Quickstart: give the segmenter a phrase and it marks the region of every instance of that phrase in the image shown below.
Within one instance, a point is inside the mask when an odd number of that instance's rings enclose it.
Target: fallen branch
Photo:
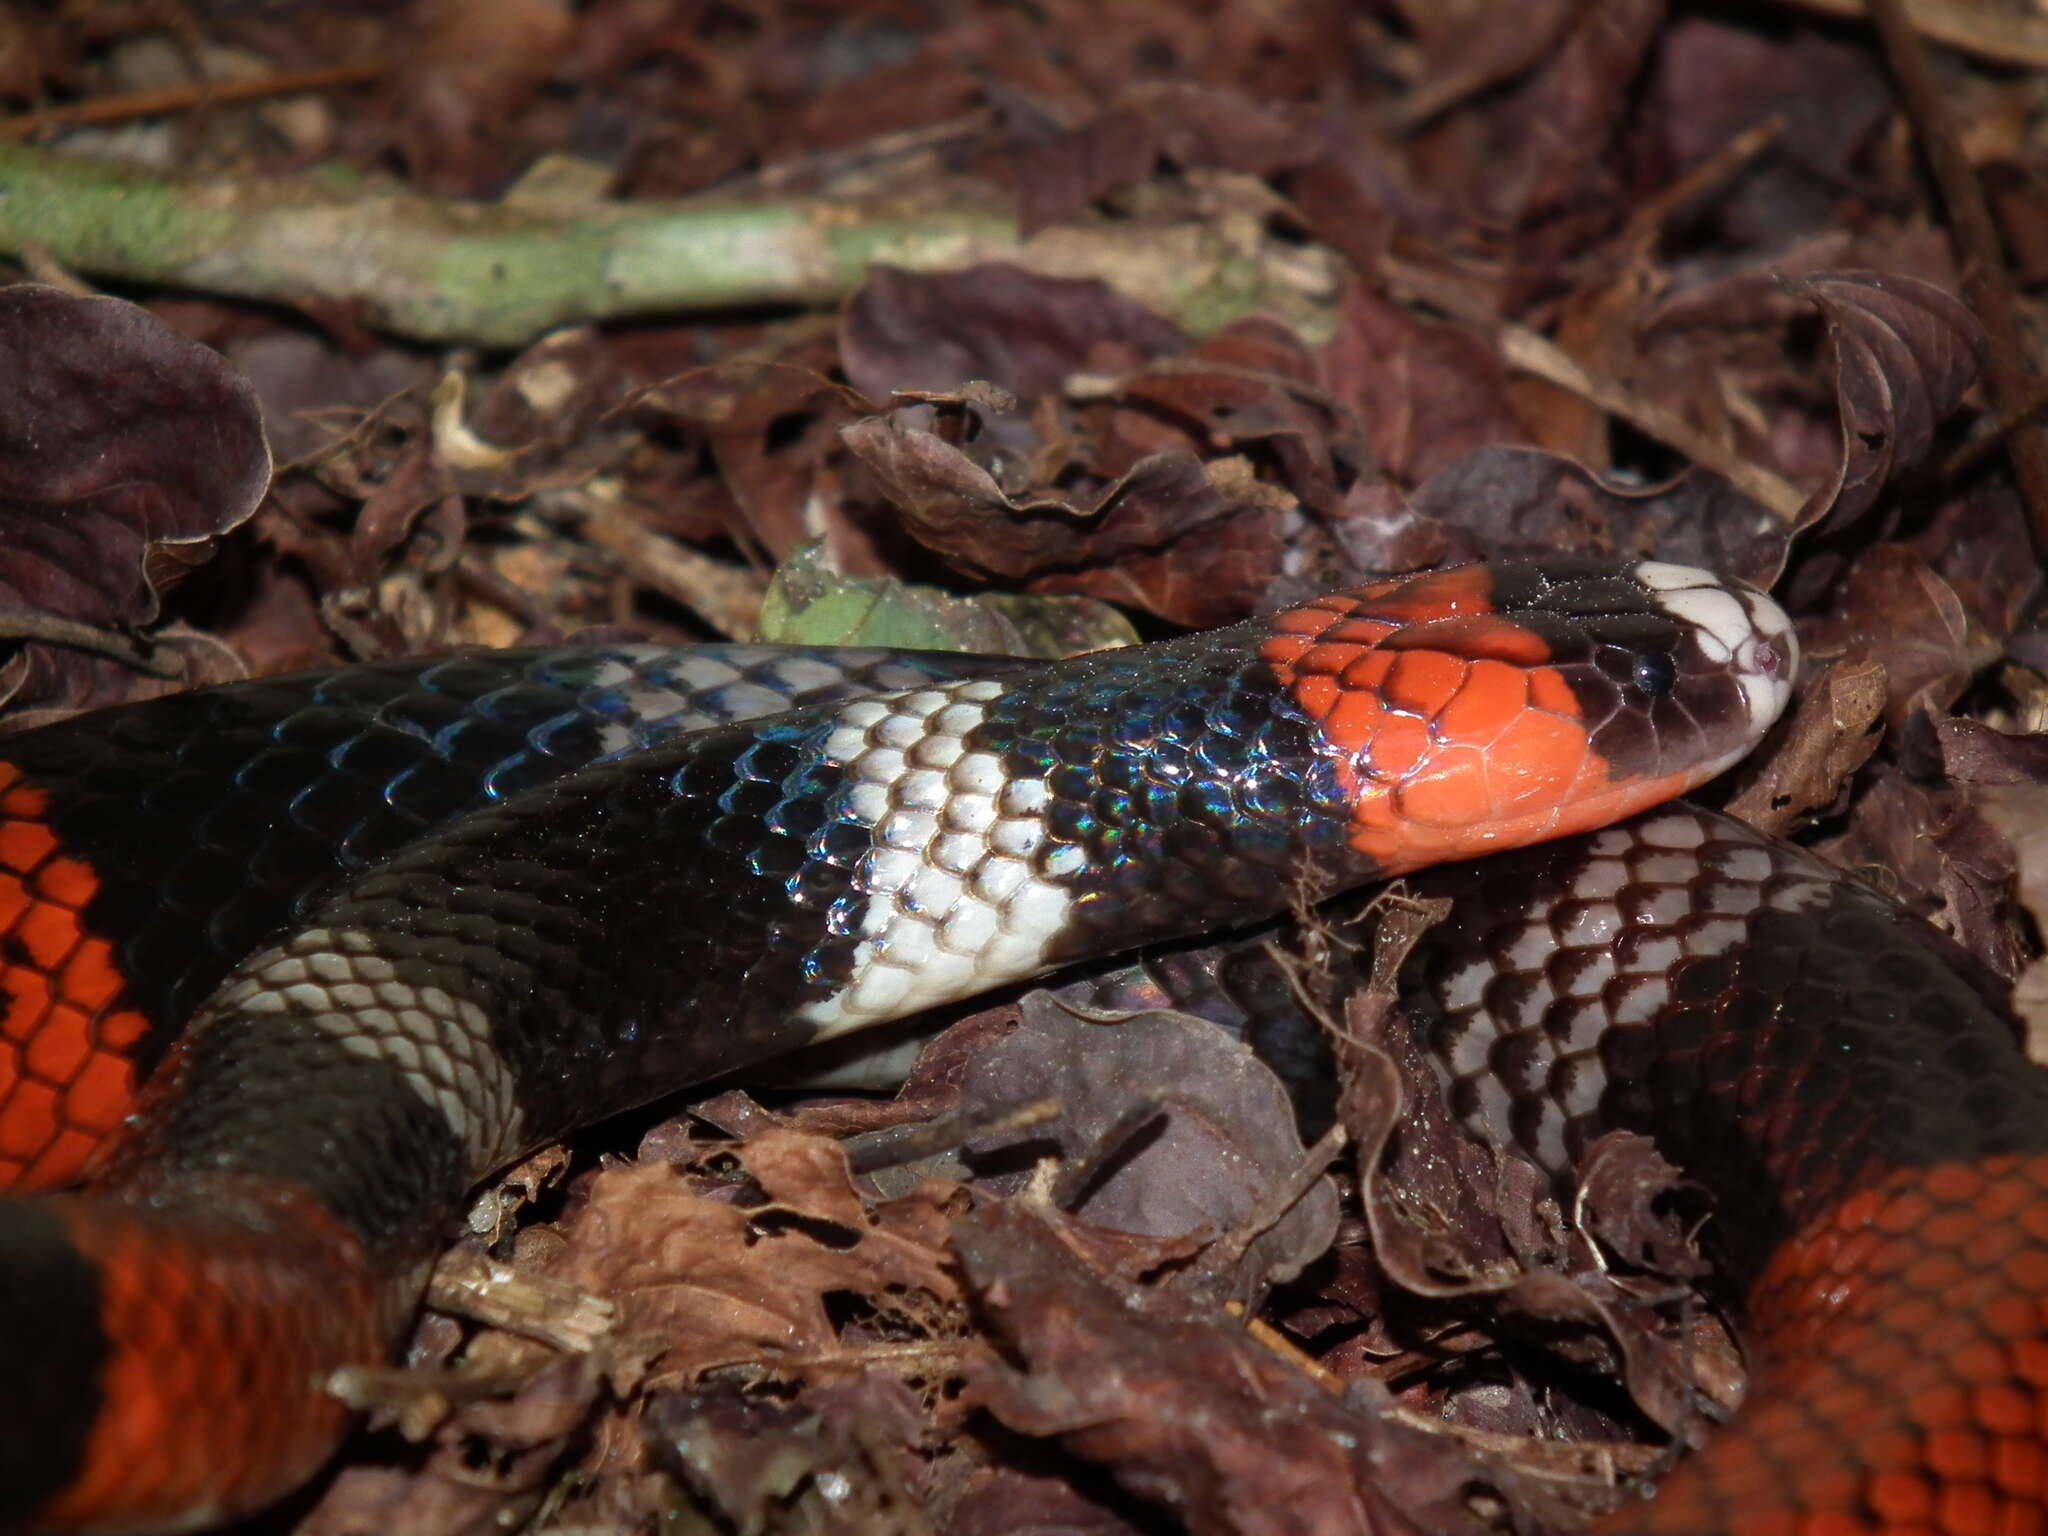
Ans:
[[[1050,276],[1099,277],[1201,335],[1261,309],[1312,333],[1329,328],[1325,310],[1337,287],[1336,257],[1246,235],[1214,216],[1159,223],[1131,220],[1057,226],[1022,240],[1008,199],[949,183],[946,198],[800,199],[754,202],[591,202],[560,207],[447,201],[331,170],[281,178],[185,179],[18,146],[0,145],[0,255],[39,254],[61,266],[133,283],[163,284],[253,300],[352,306],[369,324],[422,341],[516,347],[560,325],[618,317],[769,304],[824,305],[845,296],[875,263],[927,271],[1008,259]]]

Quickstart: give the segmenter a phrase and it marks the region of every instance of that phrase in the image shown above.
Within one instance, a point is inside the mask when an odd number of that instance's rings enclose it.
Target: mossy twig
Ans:
[[[1099,276],[1201,333],[1260,307],[1308,325],[1336,288],[1335,260],[1304,263],[1301,250],[1226,234],[1214,220],[1100,222],[1054,228],[1022,240],[1007,198],[949,183],[943,198],[582,203],[565,206],[456,202],[334,172],[274,178],[184,179],[25,147],[0,145],[0,254],[38,252],[62,266],[105,277],[275,302],[346,304],[374,326],[422,341],[516,347],[555,327],[601,319],[754,305],[831,303],[850,291],[873,263],[940,271],[987,260],[1012,260],[1054,276]]]

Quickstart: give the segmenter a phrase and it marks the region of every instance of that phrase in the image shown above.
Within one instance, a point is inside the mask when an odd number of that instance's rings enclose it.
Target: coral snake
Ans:
[[[1953,968],[1940,937],[1825,865],[1710,813],[1663,805],[1747,753],[1788,699],[1797,650],[1786,616],[1759,592],[1680,565],[1561,561],[1452,568],[1327,597],[1228,629],[1047,664],[920,653],[610,646],[387,663],[198,691],[81,717],[0,741],[0,1182],[0,1380],[35,1385],[0,1402],[0,1525],[30,1529],[193,1529],[263,1507],[315,1473],[348,1424],[322,1383],[336,1366],[384,1359],[412,1314],[444,1227],[476,1180],[573,1127],[708,1077],[1083,959],[1243,923],[1298,899],[1407,873],[1455,904],[1403,973],[1417,1040],[1465,1129],[1564,1183],[1603,1128],[1644,1130],[1716,1198],[1718,1239],[1746,1290],[1757,1381],[1745,1409],[1611,1530],[2001,1532],[2048,1527],[2048,1093],[2005,1017]]]

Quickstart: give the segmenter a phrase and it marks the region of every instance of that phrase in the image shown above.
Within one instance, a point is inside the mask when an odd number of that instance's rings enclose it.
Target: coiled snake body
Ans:
[[[1895,913],[1798,853],[1683,809],[1592,832],[1697,785],[1746,752],[1785,703],[1795,651],[1786,619],[1764,596],[1682,566],[1568,562],[1455,569],[1334,596],[1235,629],[1049,665],[915,655],[594,650],[377,667],[215,690],[73,721],[0,744],[1,1166],[26,1190],[88,1174],[87,1189],[0,1207],[0,1373],[41,1390],[0,1409],[0,1521],[50,1528],[190,1528],[259,1507],[311,1475],[346,1425],[318,1384],[333,1366],[382,1358],[411,1312],[442,1225],[477,1178],[572,1127],[681,1085],[1096,954],[1245,921],[1295,897],[1553,838],[1518,864],[1445,868],[1461,904],[1416,971],[1419,1028],[1467,1126],[1559,1173],[1605,1124],[1649,1129],[1742,1216],[1763,1384],[1734,1427],[1627,1520],[1666,1530],[2038,1529],[2048,1256],[2039,1087],[2000,1020]],[[1839,1043],[1808,1004],[1857,1011]]]

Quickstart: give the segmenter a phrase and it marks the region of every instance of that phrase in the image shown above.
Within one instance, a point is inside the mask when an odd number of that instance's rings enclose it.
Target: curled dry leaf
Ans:
[[[1552,553],[1637,554],[1703,565],[1767,585],[1785,558],[1791,537],[1781,522],[1766,509],[1710,472],[1694,470],[1663,486],[1637,487],[1612,484],[1568,458],[1535,449],[1487,446],[1442,468],[1405,497],[1406,514],[1436,523],[1460,558],[1530,558]]]
[[[2011,979],[2032,947],[2020,931],[2010,903],[2014,853],[1959,787],[1941,782],[1925,746],[1924,717],[1915,717],[1904,734],[1916,764],[1910,773],[1882,756],[1870,765],[1843,832],[1816,845],[1830,859],[1869,878],[1908,907],[1933,920],[1961,946],[1956,960],[1966,973],[1975,965],[1995,976]]]
[[[917,274],[886,267],[870,268],[862,287],[845,303],[839,324],[840,355],[850,382],[872,401],[885,401],[894,393],[951,391],[968,380],[987,380],[1028,401],[1060,393],[1074,374],[1119,375],[1153,358],[1183,351],[1189,340],[1180,328],[1098,280],[1045,277],[1008,263],[988,263],[948,273]]]
[[[1953,782],[1967,789],[1983,790],[2006,787],[2048,784],[2048,734],[2010,734],[1973,719],[1945,715],[1933,723],[1944,767]]]
[[[1623,1130],[1604,1134],[1590,1147],[1580,1165],[1576,1205],[1584,1224],[1612,1254],[1635,1271],[1671,1278],[1698,1279],[1712,1271],[1699,1252],[1688,1215],[1676,1208],[1668,1198],[1683,1180],[1679,1170],[1659,1153],[1652,1139]]]
[[[1380,902],[1363,909],[1346,927],[1351,954],[1366,957],[1365,973],[1307,979],[1342,999],[1343,1028],[1329,1037],[1342,1090],[1338,1109],[1358,1145],[1358,1192],[1372,1239],[1371,1262],[1400,1293],[1481,1307],[1492,1331],[1506,1336],[1532,1326],[1561,1357],[1623,1380],[1641,1410],[1676,1433],[1696,1423],[1688,1360],[1667,1338],[1662,1316],[1608,1276],[1607,1253],[1619,1253],[1660,1279],[1695,1279],[1704,1269],[1663,1202],[1677,1184],[1677,1175],[1643,1144],[1614,1145],[1589,1160],[1573,1221],[1568,1224],[1547,1181],[1530,1163],[1475,1141],[1447,1107],[1440,1075],[1425,1058],[1413,1015],[1401,1003],[1401,971],[1416,940],[1449,911],[1449,902]],[[1521,1405],[1521,1416],[1533,1424],[1542,1417],[1533,1403]]]
[[[664,406],[708,444],[718,473],[702,478],[693,466],[674,466],[670,472],[705,495],[734,538],[747,538],[778,560],[819,534],[809,515],[822,483],[829,483],[828,456],[840,428],[856,415],[845,387],[829,377],[836,360],[831,335],[822,324],[802,325],[717,366],[691,368],[665,353],[642,363],[640,372],[651,390],[649,404]],[[657,494],[656,505],[674,499]]]
[[[1498,1291],[1512,1284],[1522,1271],[1516,1250],[1555,1246],[1540,1235],[1547,1224],[1533,1209],[1535,1189],[1524,1181],[1519,1208],[1503,1219],[1497,1203],[1506,1186],[1495,1176],[1493,1155],[1467,1137],[1451,1113],[1399,1005],[1398,977],[1413,947],[1428,929],[1448,916],[1448,903],[1387,900],[1364,908],[1349,929],[1350,955],[1365,964],[1362,973],[1342,965],[1302,970],[1300,984],[1341,1027],[1328,1036],[1340,1087],[1337,1111],[1356,1145],[1359,1198],[1372,1236],[1375,1259],[1400,1288],[1420,1296],[1451,1297]]]
[[[2048,783],[2048,735],[2004,733],[1976,720],[1944,716],[1933,720],[1933,738],[1950,789],[1951,820],[1934,835],[1944,905],[1958,940],[1997,977],[2011,979],[2038,949],[2014,903],[2028,904],[2029,873],[2024,864],[2037,833],[2010,809],[2026,802],[2024,793]],[[2004,1004],[2003,988],[1992,984],[1992,1001]],[[2004,816],[1992,814],[2002,805]]]
[[[1984,347],[1983,329],[1969,309],[1953,296],[1919,279],[1872,272],[1840,272],[1795,280],[1787,289],[1821,309],[1834,362],[1836,398],[1841,420],[1841,460],[1833,480],[1810,498],[1799,524],[1820,531],[1840,529],[1861,519],[1898,474],[1923,460],[1933,446],[1935,427],[1954,410],[1978,375],[1977,357]]]
[[[1112,440],[1101,450],[1114,454],[1129,448],[1160,452],[1183,445],[1207,454],[1244,454],[1317,515],[1327,515],[1339,505],[1343,482],[1356,482],[1371,454],[1343,402],[1323,388],[1317,357],[1289,327],[1267,317],[1249,317],[1230,326],[1181,355],[1158,359],[1115,382]]]
[[[1380,470],[1398,484],[1412,485],[1477,450],[1527,438],[1509,402],[1504,366],[1496,349],[1468,330],[1425,318],[1356,284],[1346,291],[1336,335],[1320,352],[1323,380],[1332,397],[1354,413],[1361,424]]]
[[[1344,405],[1325,390],[1313,352],[1287,327],[1264,317],[1241,320],[1192,347],[1178,329],[1099,283],[1045,278],[993,264],[955,275],[880,273],[850,301],[841,320],[842,348],[852,379],[872,396],[895,392],[896,409],[847,428],[841,438],[879,484],[902,527],[958,570],[977,579],[1025,581],[1038,591],[1078,591],[1131,603],[1186,625],[1222,623],[1255,607],[1287,564],[1298,504],[1317,517],[1332,516],[1359,475],[1366,451]]]
[[[0,289],[0,511],[0,631],[32,638],[50,619],[105,632],[130,633],[159,619],[163,589],[212,555],[215,540],[250,517],[269,483],[270,458],[253,389],[217,355],[135,305],[111,298],[80,298],[54,288],[26,284]],[[42,705],[102,703],[124,696],[119,672],[107,677],[76,651],[25,659],[51,648],[35,645],[9,663],[8,690]]]
[[[1777,746],[1764,757],[1751,759],[1738,770],[1739,790],[1727,806],[1730,813],[1771,834],[1784,835],[1810,815],[1835,803],[1880,743],[1887,692],[1884,664],[1866,655],[1841,656],[1828,663],[1819,679],[1804,689],[1793,717],[1776,735]]]
[[[367,1531],[404,1531],[410,1536],[463,1536],[473,1532],[516,1529],[532,1518],[559,1477],[559,1467],[602,1394],[602,1376],[582,1357],[568,1357],[526,1372],[510,1393],[465,1403],[440,1426],[421,1465],[406,1467],[351,1466],[338,1476],[296,1530],[296,1536],[356,1536]]]
[[[1944,501],[1922,528],[1905,540],[1956,593],[1972,623],[1997,641],[2009,642],[2041,589],[2045,573],[2034,555],[2024,510],[2014,486],[2004,478],[1975,480]]]
[[[822,1536],[908,1536],[927,1529],[916,1506],[904,1508],[903,1490],[920,1479],[917,1449],[926,1437],[927,1425],[917,1396],[898,1381],[875,1371],[819,1385],[794,1404],[752,1397],[730,1382],[656,1395],[645,1416],[644,1435],[655,1458],[737,1531],[747,1533],[799,1530]]]
[[[1592,233],[1612,227],[1623,182],[1615,161],[1615,148],[1632,120],[1633,88],[1666,13],[1659,0],[1612,0],[1595,8],[1576,10],[1564,30],[1560,46],[1495,115],[1498,129],[1527,137],[1531,146],[1513,174],[1502,176],[1489,192],[1492,205],[1518,222],[1521,260],[1532,265],[1552,253],[1578,248]]]
[[[1135,88],[1102,113],[1023,152],[1017,164],[1020,227],[1026,235],[1079,214],[1089,202],[1146,179],[1163,156],[1184,171],[1214,166],[1260,175],[1304,164],[1318,152],[1326,137],[1312,114],[1192,81],[1169,81]]]
[[[1006,1468],[980,1470],[965,1495],[953,1505],[944,1536],[1015,1536],[1022,1531],[1034,1536],[1143,1536],[1147,1529],[1120,1515],[1065,1478]]]
[[[407,47],[394,51],[390,76],[382,83],[393,136],[416,178],[430,188],[455,195],[476,195],[521,162],[521,146],[504,131],[557,69],[574,32],[567,7],[558,0],[430,0],[414,12]]]
[[[766,1201],[744,1206],[731,1189],[656,1163],[604,1171],[593,1181],[551,1278],[611,1300],[618,1309],[614,1371],[632,1377],[658,1357],[664,1379],[688,1379],[714,1367],[748,1361],[794,1369],[841,1354],[841,1336],[825,1298],[840,1292],[863,1297],[877,1311],[921,1318],[937,1314],[956,1292],[942,1255],[944,1193],[917,1191],[870,1212],[853,1188],[838,1146],[821,1138],[771,1130],[734,1151]]]
[[[909,532],[952,564],[974,576],[1019,579],[1036,591],[1078,592],[1147,609],[1173,622],[1198,627],[1233,621],[1253,607],[1279,565],[1290,495],[1257,480],[1241,458],[1206,463],[1180,450],[1150,455],[1104,487],[1072,496],[1042,490],[1012,495],[991,471],[938,431],[934,406],[919,402],[845,427],[841,437],[883,485]],[[977,410],[962,399],[948,409]]]

